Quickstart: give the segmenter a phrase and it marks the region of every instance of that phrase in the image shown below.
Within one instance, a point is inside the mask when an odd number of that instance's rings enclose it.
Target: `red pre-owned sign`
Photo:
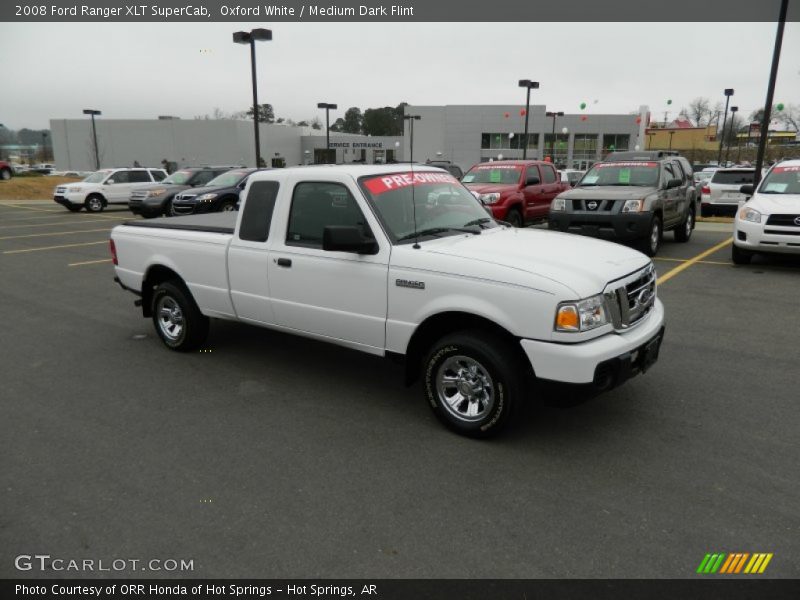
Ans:
[[[378,195],[390,191],[412,186],[448,183],[451,184],[458,184],[458,180],[446,173],[430,172],[406,172],[380,176],[364,180],[363,184],[371,194]]]

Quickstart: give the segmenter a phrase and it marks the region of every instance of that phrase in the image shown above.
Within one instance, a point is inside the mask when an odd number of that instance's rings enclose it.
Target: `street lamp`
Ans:
[[[318,103],[317,107],[321,109],[325,109],[326,113],[326,164],[328,161],[328,152],[330,149],[330,138],[329,111],[333,109],[334,110],[338,108],[337,104],[325,103]]]
[[[726,98],[725,110],[723,122],[722,133],[723,134],[720,138],[719,147],[718,158],[717,162],[721,164],[722,155],[722,151],[727,118],[728,107],[730,98],[734,93],[734,89],[730,88],[727,88],[723,91]],[[717,135],[719,135],[719,128],[717,131]]]
[[[272,41],[272,30],[259,28],[254,29],[249,32],[241,31],[233,33],[233,42],[240,44],[249,44],[251,53],[251,67],[253,102],[253,116],[256,160],[255,165],[258,169],[261,165],[259,128],[256,69],[255,41]]]
[[[404,115],[403,119],[409,121],[410,133],[410,163],[413,163],[413,142],[414,122],[421,119],[421,115]]]
[[[667,149],[671,150],[672,148],[672,144],[673,136],[675,133],[675,131],[674,130],[669,132],[669,148]]]
[[[42,162],[44,162],[47,160],[46,145],[47,132],[42,131]]]
[[[738,106],[732,106],[730,109],[732,115],[731,119],[731,123],[729,129],[729,133],[726,148],[725,158],[726,166],[729,158],[730,146],[730,135],[732,135],[735,123],[735,114],[738,110]]]
[[[545,116],[552,119],[551,147],[551,161],[555,162],[554,158],[555,152],[555,136],[556,118],[559,117],[564,116],[565,113],[562,111],[555,112],[547,111]]]
[[[525,121],[524,135],[523,144],[524,142],[523,151],[523,160],[527,158],[528,138],[528,128],[530,104],[530,93],[531,89],[539,89],[539,82],[532,81],[527,79],[519,80],[519,87],[523,87],[526,88],[526,98]]]
[[[100,165],[98,148],[96,132],[95,117],[102,114],[100,110],[90,109],[84,109],[82,114],[91,115],[92,129],[93,140],[95,159],[95,164],[96,170],[100,170]]]

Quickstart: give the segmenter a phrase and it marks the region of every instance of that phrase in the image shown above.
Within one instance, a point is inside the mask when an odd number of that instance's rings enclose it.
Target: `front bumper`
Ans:
[[[612,333],[581,343],[559,343],[525,339],[521,340],[521,344],[532,366],[537,378],[571,384],[593,384],[603,390],[619,385],[631,377],[646,370],[658,358],[658,350],[664,334],[664,308],[660,300],[656,299],[654,307],[642,323],[631,330],[623,333]]]
[[[85,202],[85,194],[73,194],[67,193],[63,195],[58,194],[54,194],[53,201],[65,207],[73,207],[77,205],[83,206]]]
[[[733,243],[739,248],[754,252],[778,253],[787,254],[800,254],[800,227],[792,227],[769,225],[742,220],[737,218],[734,227]],[[766,220],[767,216],[761,217]]]
[[[652,212],[634,213],[582,212],[550,211],[548,219],[548,228],[553,230],[590,236],[603,239],[627,241],[645,238],[649,235]]]
[[[137,200],[129,199],[128,207],[131,212],[138,215],[147,216],[160,216],[163,212],[163,208],[166,201],[165,199],[155,198],[156,199]]]

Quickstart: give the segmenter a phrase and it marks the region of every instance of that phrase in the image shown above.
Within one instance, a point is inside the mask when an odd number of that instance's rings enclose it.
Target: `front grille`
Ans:
[[[602,212],[607,212],[612,210],[615,202],[614,200],[595,200],[573,199],[572,202],[572,210],[575,211]]]
[[[147,198],[148,192],[143,190],[134,190],[130,196],[130,200],[140,202]]]
[[[800,236],[800,230],[794,231],[787,230],[783,230],[765,229],[764,232],[765,234],[776,235],[796,236]]]
[[[800,215],[796,214],[773,214],[768,217],[766,224],[769,225],[779,226],[800,227],[800,222],[795,222],[796,219],[800,219]]]
[[[656,294],[656,274],[652,263],[643,269],[610,284],[604,293],[611,313],[611,319],[615,329],[619,331],[628,329],[638,324],[649,312],[655,304]]]
[[[65,193],[66,193],[66,187],[57,187],[56,189],[56,193],[62,195]]]
[[[172,204],[172,211],[174,215],[181,214],[189,214],[193,213],[194,209],[194,205],[180,205]]]

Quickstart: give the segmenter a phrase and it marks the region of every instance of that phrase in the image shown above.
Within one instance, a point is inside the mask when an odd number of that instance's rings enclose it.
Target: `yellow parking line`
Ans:
[[[701,260],[696,262],[699,264],[705,264],[716,265],[731,266],[731,262],[715,261],[709,261]],[[685,259],[662,257],[655,257],[654,260],[664,261],[675,262],[683,263],[691,259]]]
[[[59,211],[51,211],[55,214],[51,215],[39,215],[35,216],[19,217],[12,213],[11,216],[6,216],[10,213],[4,213],[0,216],[3,221],[22,221],[37,220],[59,218],[69,215],[71,213],[62,213]],[[80,218],[80,216],[76,216],[76,218]],[[20,213],[23,214],[30,214],[28,213]]]
[[[105,259],[89,261],[79,262],[73,263],[69,263],[68,266],[71,267],[96,264],[111,262],[112,260],[110,257],[109,259]]]
[[[80,230],[42,233],[0,237],[0,240],[6,240],[26,238],[36,237],[55,236],[74,234],[105,231],[111,231],[107,228],[100,229]]]
[[[79,223],[92,223],[107,222],[113,220],[131,220],[130,218],[124,217],[120,217],[114,218],[107,217],[103,218],[96,218],[81,220],[75,219],[77,220],[54,222],[42,223],[30,225],[0,225],[0,229],[19,228],[48,227],[56,225],[67,224],[73,225]]]
[[[3,254],[15,254],[49,250],[56,249],[76,247],[103,244],[109,244],[108,240],[101,241],[72,244],[25,249],[4,251]]]
[[[28,207],[22,206],[15,204],[5,204],[5,206],[11,207],[19,209],[35,211],[42,212],[62,212],[59,210],[51,210],[39,208]]]
[[[657,284],[662,284],[681,272],[700,261],[704,258],[716,252],[732,243],[732,237],[703,252],[677,266],[657,279]]]

